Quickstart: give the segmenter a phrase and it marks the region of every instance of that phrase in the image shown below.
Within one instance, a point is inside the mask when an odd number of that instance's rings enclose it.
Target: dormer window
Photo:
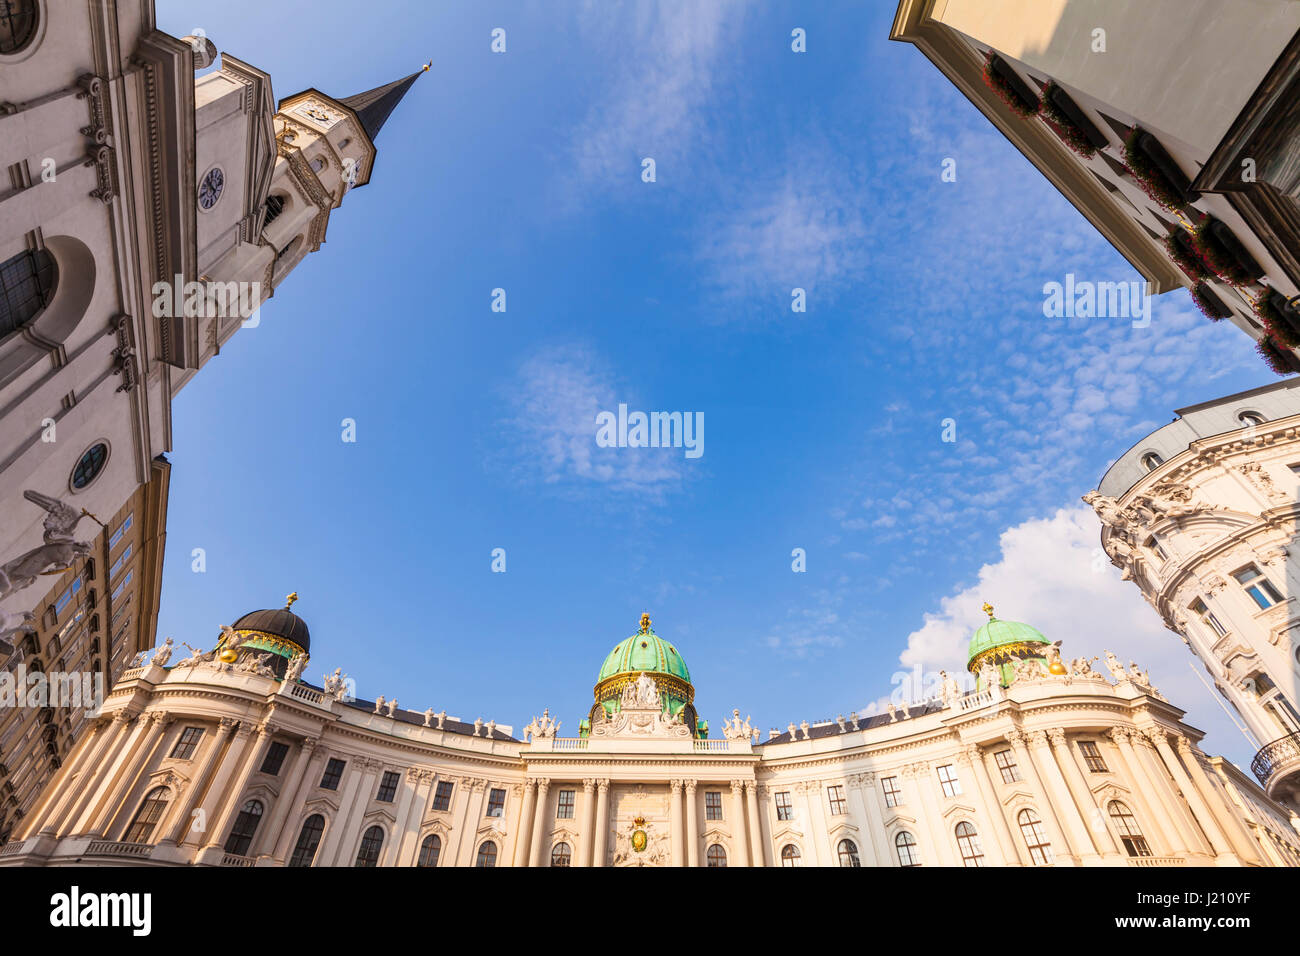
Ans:
[[[1141,462],[1148,472],[1153,471],[1161,465],[1164,461],[1163,457],[1156,452],[1146,452],[1141,458]]]
[[[1253,410],[1241,411],[1237,416],[1237,419],[1242,425],[1247,427],[1264,425],[1266,421],[1265,417],[1261,414]]]

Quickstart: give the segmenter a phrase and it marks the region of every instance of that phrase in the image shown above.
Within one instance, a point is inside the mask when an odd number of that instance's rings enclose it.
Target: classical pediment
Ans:
[[[306,802],[304,806],[305,813],[309,813],[314,810],[336,812],[338,811],[340,805],[336,797],[329,796],[324,793]]]
[[[971,816],[975,814],[975,810],[970,804],[957,803],[953,803],[942,812],[943,817],[948,818],[957,815]]]

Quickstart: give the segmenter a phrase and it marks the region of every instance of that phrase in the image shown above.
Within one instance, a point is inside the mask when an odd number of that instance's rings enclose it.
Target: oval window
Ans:
[[[74,469],[71,480],[73,488],[79,490],[88,486],[102,471],[108,456],[108,447],[104,442],[99,442],[90,447],[83,455]]]

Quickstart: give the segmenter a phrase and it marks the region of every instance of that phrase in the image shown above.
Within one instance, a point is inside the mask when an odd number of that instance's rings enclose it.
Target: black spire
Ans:
[[[430,68],[427,64],[423,69],[403,78],[366,92],[339,99],[338,102],[352,109],[357,115],[367,135],[373,143],[385,122],[418,77]]]

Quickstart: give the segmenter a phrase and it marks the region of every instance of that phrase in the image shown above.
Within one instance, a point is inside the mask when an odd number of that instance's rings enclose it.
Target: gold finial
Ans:
[[[644,633],[648,632],[651,626],[651,619],[648,613],[643,613],[640,620],[640,632]]]
[[[432,60],[427,63],[423,65],[422,71],[427,73],[430,69],[432,64]]]
[[[988,616],[990,620],[994,620],[994,608],[990,603],[986,602],[982,605],[982,609]]]
[[[289,610],[294,603],[299,599],[297,592],[296,591],[287,595],[285,609]]]

